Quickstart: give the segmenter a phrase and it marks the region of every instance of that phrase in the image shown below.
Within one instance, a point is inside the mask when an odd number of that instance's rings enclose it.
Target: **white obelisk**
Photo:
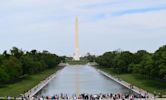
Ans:
[[[75,50],[73,58],[73,60],[78,61],[80,60],[80,55],[79,42],[78,29],[78,17],[76,17],[75,20],[75,42],[74,40],[75,46]]]

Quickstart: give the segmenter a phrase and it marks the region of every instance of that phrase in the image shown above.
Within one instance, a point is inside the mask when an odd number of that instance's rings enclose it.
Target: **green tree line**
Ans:
[[[19,79],[24,77],[28,75],[38,73],[46,69],[54,67],[58,65],[61,61],[61,57],[57,56],[56,54],[52,54],[47,51],[40,52],[36,50],[26,51],[26,52],[22,50],[17,48],[18,47],[14,47],[8,52],[9,51],[4,51],[3,54],[0,54],[0,85],[7,83],[14,82]]]
[[[120,74],[121,73],[135,73],[140,74],[147,78],[153,78],[157,79],[166,80],[166,45],[165,45],[161,47],[153,53],[149,53],[148,51],[144,50],[139,50],[135,53],[133,53],[129,51],[115,51],[107,52],[102,55],[97,57],[96,60],[96,61],[101,67],[105,67],[110,68],[115,72]]]

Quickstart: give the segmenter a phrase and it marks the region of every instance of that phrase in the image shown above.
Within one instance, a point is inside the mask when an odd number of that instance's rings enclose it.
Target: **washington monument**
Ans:
[[[74,32],[75,35],[74,40],[75,38],[74,42],[75,48],[73,59],[74,60],[79,61],[80,59],[80,55],[79,42],[78,29],[78,17],[76,17],[75,20],[75,34]]]

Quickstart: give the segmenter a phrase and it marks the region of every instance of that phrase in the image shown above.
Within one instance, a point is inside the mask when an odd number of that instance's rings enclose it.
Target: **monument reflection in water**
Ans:
[[[52,96],[56,94],[59,94],[64,93],[69,95],[85,93],[93,94],[106,93],[131,93],[131,90],[128,89],[112,80],[101,74],[94,68],[88,65],[68,65],[58,73],[57,72],[57,76],[47,85],[36,95],[48,96]]]

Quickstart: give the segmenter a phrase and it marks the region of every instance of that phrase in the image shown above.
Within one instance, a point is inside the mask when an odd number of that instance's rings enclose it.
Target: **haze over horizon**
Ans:
[[[16,0],[8,1],[0,1],[0,41],[0,52],[11,49],[14,46],[27,50],[36,49],[41,51],[46,50],[55,53],[59,55],[68,55],[72,56],[74,52],[74,20],[77,15],[79,19],[79,43],[80,49],[82,56],[88,52],[99,55],[107,51],[111,51],[120,48],[123,50],[129,50],[132,52],[136,52],[137,50],[144,49],[150,52],[153,52],[166,43],[166,0],[141,0],[137,1],[129,0],[79,0],[27,0]]]

